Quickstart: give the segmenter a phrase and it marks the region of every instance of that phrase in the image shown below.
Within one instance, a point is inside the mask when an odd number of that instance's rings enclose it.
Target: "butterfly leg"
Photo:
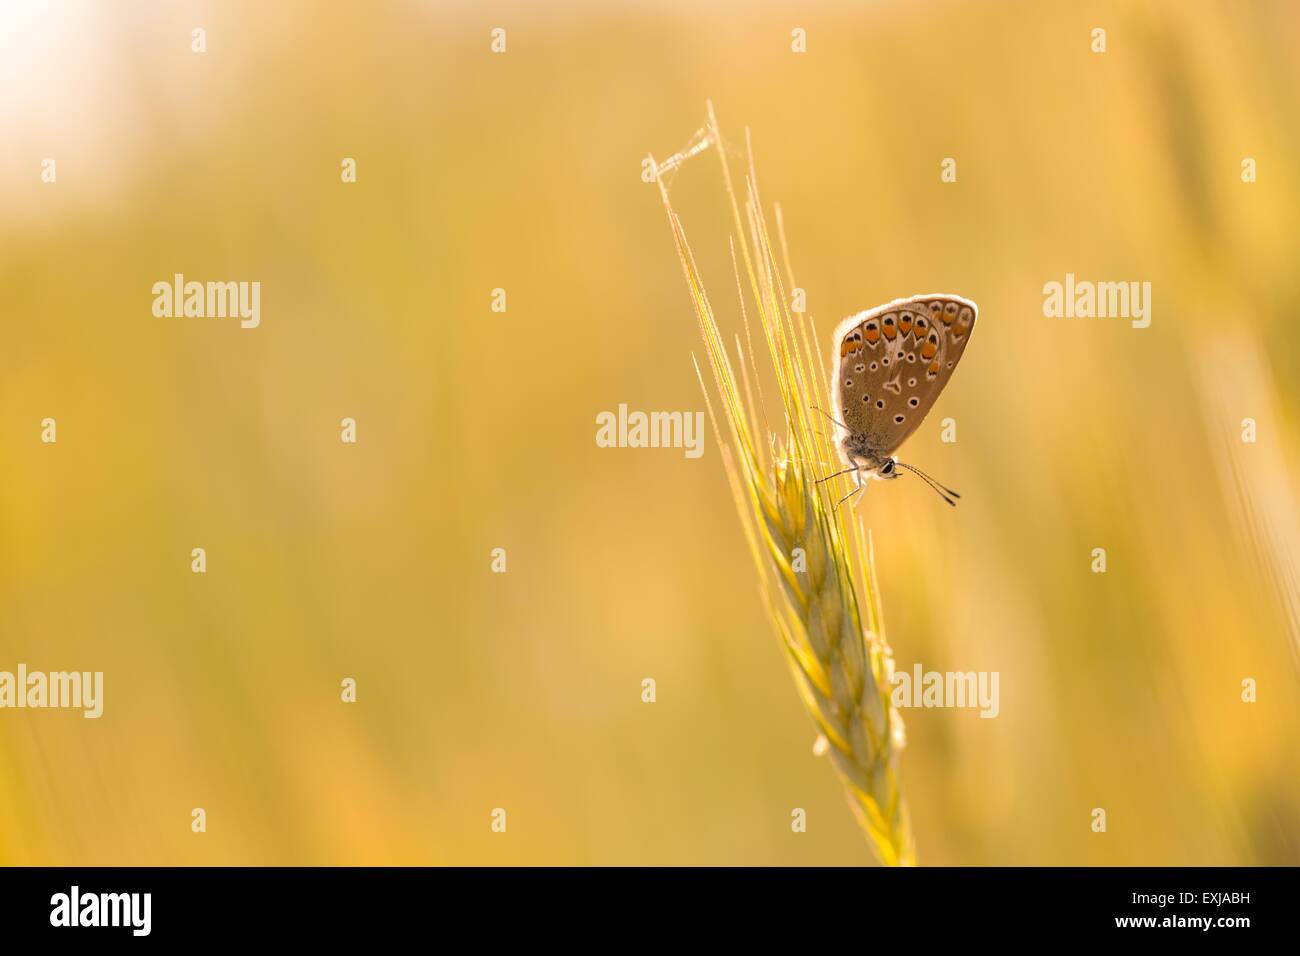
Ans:
[[[838,507],[846,500],[864,491],[866,487],[866,483],[862,480],[860,470],[855,469],[854,474],[856,483],[856,487],[844,495],[836,504],[833,510],[838,511]]]
[[[857,472],[859,468],[855,467],[847,468],[842,470],[815,480],[814,484],[819,484],[839,476],[852,472]]]

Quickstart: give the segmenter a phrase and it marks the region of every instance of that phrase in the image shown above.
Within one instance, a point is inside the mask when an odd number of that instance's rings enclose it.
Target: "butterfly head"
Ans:
[[[841,446],[845,459],[849,463],[865,477],[871,477],[887,480],[899,478],[898,461],[891,456],[884,455],[872,448],[864,436],[850,432],[841,439]]]

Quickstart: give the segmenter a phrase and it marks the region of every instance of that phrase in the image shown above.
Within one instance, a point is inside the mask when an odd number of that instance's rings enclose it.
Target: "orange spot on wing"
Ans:
[[[927,370],[929,375],[937,375],[940,369],[940,364],[936,361],[931,363]]]
[[[872,328],[865,331],[865,337],[867,342],[874,343],[880,339],[880,333],[878,329]]]
[[[933,343],[927,342],[922,346],[921,353],[921,357],[927,360],[932,359],[935,355],[937,351],[937,348]]]

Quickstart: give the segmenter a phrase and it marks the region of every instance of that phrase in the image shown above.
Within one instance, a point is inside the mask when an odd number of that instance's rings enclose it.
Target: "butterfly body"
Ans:
[[[951,294],[925,294],[899,299],[849,317],[836,328],[831,365],[836,374],[831,384],[836,423],[843,429],[837,444],[848,470],[852,471],[860,491],[864,478],[891,480],[899,476],[899,468],[916,469],[900,464],[894,454],[903,441],[921,424],[952,374],[973,331],[979,310],[973,301]]]

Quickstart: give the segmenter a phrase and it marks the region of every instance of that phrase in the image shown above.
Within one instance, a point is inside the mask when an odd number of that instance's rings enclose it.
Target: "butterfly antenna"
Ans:
[[[904,468],[913,472],[930,482],[954,498],[961,498],[960,494],[948,487],[943,485],[918,468],[909,464],[901,462],[896,462],[897,466]]]
[[[897,466],[912,472],[920,477],[951,506],[956,506],[956,501],[961,495],[943,485],[918,468],[898,461]]]

